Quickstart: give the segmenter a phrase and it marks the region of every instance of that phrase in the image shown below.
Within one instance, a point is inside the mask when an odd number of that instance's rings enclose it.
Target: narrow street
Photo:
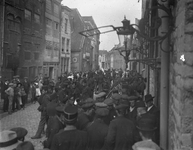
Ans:
[[[4,117],[0,120],[0,131],[13,128],[16,127],[23,127],[28,130],[28,133],[25,138],[26,141],[31,141],[33,144],[35,148],[35,150],[39,150],[43,148],[42,144],[43,143],[41,142],[45,140],[45,136],[40,139],[34,140],[31,139],[32,136],[36,134],[35,133],[37,129],[40,118],[40,114],[37,110],[39,104],[37,102],[36,104],[32,104],[28,106],[23,110],[18,111],[10,115],[8,115]]]

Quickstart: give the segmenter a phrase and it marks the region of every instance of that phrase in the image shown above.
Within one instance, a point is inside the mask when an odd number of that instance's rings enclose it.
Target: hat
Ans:
[[[109,114],[109,110],[106,108],[97,108],[95,112],[98,116],[107,116]]]
[[[104,97],[106,94],[106,92],[100,92],[96,94],[95,95],[96,99],[99,98]]]
[[[98,102],[94,104],[96,105],[94,106],[101,108],[106,108],[108,105],[103,102]]]
[[[18,141],[16,132],[8,130],[3,130],[5,131],[1,131],[0,134],[0,150],[12,150],[16,148],[19,143]]]
[[[153,119],[149,118],[141,118],[137,123],[137,128],[142,131],[154,131],[156,129],[155,122]]]
[[[14,84],[13,83],[9,83],[9,86],[13,86]]]
[[[135,101],[139,99],[139,97],[135,96],[129,96],[128,100],[131,101]]]
[[[78,107],[74,106],[68,106],[64,108],[64,118],[67,124],[68,123],[75,123],[77,119],[78,113]]]
[[[151,94],[147,94],[146,96],[145,94],[145,101],[146,103],[153,100],[154,96],[153,98]]]
[[[137,108],[142,107],[146,107],[144,101],[138,101],[137,103],[136,101],[136,106]]]
[[[55,108],[57,112],[64,113],[64,106],[58,106]]]
[[[121,95],[117,93],[116,93],[112,95],[112,99],[115,100],[120,100],[121,99]]]
[[[115,109],[119,110],[128,108],[128,105],[124,104],[120,104],[117,106],[115,106]]]
[[[19,75],[15,75],[15,76],[12,77],[14,78],[19,78]]]
[[[91,98],[87,98],[83,103],[81,107],[84,108],[89,108],[93,106],[94,104],[94,100]]]
[[[28,77],[24,77],[24,79],[28,79]]]
[[[24,141],[24,137],[26,136],[28,132],[25,128],[19,127],[10,129],[11,131],[15,131],[17,135],[18,139],[19,140]]]
[[[104,103],[108,105],[108,106],[113,105],[113,100],[109,98],[108,98],[104,100]]]
[[[14,150],[34,150],[34,148],[33,144],[29,141],[25,141],[21,143],[16,147],[16,149]]]
[[[88,103],[93,103],[95,101],[91,98],[88,98],[83,102]]]
[[[129,96],[127,94],[123,94],[122,96],[122,100],[129,100]]]

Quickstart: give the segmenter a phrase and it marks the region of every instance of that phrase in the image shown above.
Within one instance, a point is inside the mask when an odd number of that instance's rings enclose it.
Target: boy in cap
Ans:
[[[78,108],[75,106],[68,106],[64,108],[64,118],[66,126],[63,131],[60,132],[54,136],[51,146],[51,150],[61,150],[65,149],[72,150],[85,150],[87,147],[87,143],[88,139],[87,137],[87,133],[84,131],[77,130],[76,126],[75,125],[77,121],[78,112]]]
[[[102,148],[104,144],[105,138],[107,136],[108,130],[108,126],[104,121],[106,116],[108,115],[109,111],[107,108],[101,107],[97,107],[96,111],[95,112],[95,116],[94,120],[89,126],[87,129],[88,136],[89,140],[88,147],[89,150],[97,150]]]
[[[115,107],[117,113],[117,117],[113,120],[111,122],[109,126],[108,132],[106,140],[106,143],[107,149],[117,150],[126,149],[131,150],[131,148],[135,141],[134,137],[135,133],[135,126],[133,122],[128,119],[124,117],[126,112],[126,110],[128,107],[127,105],[121,104]]]

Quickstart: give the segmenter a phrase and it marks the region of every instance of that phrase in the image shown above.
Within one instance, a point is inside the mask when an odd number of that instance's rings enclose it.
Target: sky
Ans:
[[[124,16],[133,23],[135,23],[135,18],[140,19],[141,17],[141,1],[137,0],[62,0],[62,4],[69,7],[70,8],[77,8],[81,16],[92,16],[97,26],[97,27],[109,25],[112,25],[116,27],[118,26],[122,26],[121,22],[124,18]],[[102,50],[106,50],[108,51],[112,49],[115,45],[119,43],[118,38],[116,32],[109,32],[111,33],[101,34],[100,37],[100,44],[99,49]],[[108,29],[106,29],[100,31],[105,31],[112,28],[106,28]]]

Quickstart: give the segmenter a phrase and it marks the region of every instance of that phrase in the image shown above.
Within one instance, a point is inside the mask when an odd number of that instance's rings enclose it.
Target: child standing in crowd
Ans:
[[[12,112],[12,106],[14,94],[14,87],[13,89],[14,84],[13,83],[9,83],[9,85],[8,89],[5,90],[5,92],[8,96],[9,103],[8,112],[10,115]]]
[[[26,94],[23,84],[21,87],[21,94],[22,106],[23,110],[25,108],[26,98]]]
[[[16,99],[17,99],[16,103],[18,107],[19,111],[20,110],[22,105],[22,101],[21,97],[22,97],[21,93],[22,89],[21,90],[22,84],[21,83],[17,83],[16,90],[15,88],[16,92],[15,91],[16,95]]]

